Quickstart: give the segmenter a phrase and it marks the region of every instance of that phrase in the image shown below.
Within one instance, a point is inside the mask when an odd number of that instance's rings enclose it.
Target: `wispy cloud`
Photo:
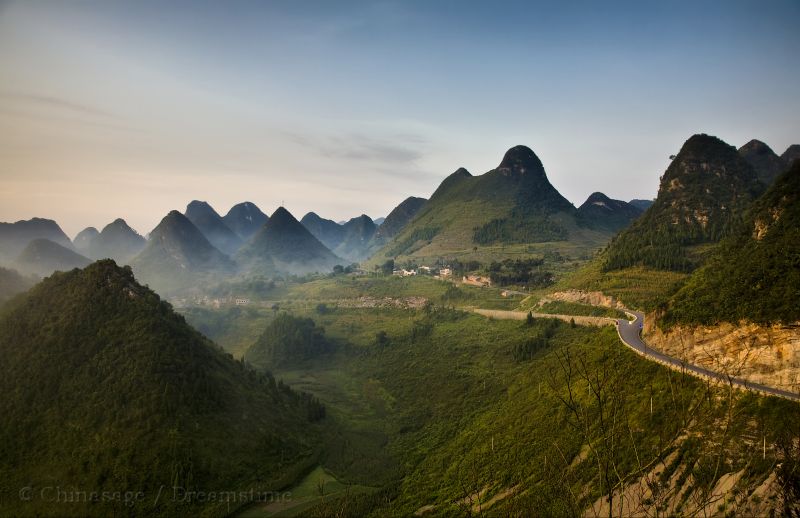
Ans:
[[[55,96],[31,93],[13,92],[0,92],[0,99],[23,104],[33,107],[47,108],[87,116],[98,117],[108,119],[116,119],[117,116],[109,112],[96,107]]]
[[[381,138],[369,137],[364,135],[352,134],[341,136],[329,136],[317,138],[313,138],[293,133],[283,134],[290,140],[326,158],[335,158],[348,160],[387,164],[411,164],[424,157],[422,149],[428,142],[423,137],[416,135],[393,135],[389,137]]]

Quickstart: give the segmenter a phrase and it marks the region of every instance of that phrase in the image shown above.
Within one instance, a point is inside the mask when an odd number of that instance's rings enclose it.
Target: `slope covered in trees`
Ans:
[[[317,402],[277,384],[271,376],[254,372],[227,355],[192,328],[155,294],[136,282],[131,271],[105,259],[82,269],[53,275],[5,307],[0,314],[0,392],[14,397],[0,397],[0,491],[17,496],[20,487],[32,487],[31,500],[0,498],[0,515],[191,515],[202,511],[206,515],[226,515],[244,502],[213,502],[173,498],[174,491],[276,491],[296,477],[298,466],[312,459],[318,439],[316,429],[308,418],[321,416]],[[92,501],[58,502],[44,497],[41,488],[62,487],[65,491],[142,492],[146,498],[128,505],[119,499]],[[159,488],[168,489],[158,500]]]
[[[800,320],[800,210],[800,161],[795,161],[791,169],[782,174],[768,191],[753,204],[738,232],[721,243],[704,266],[695,272],[684,287],[672,299],[664,319],[665,324],[684,323],[711,325],[722,321],[735,322],[746,320],[761,323],[779,322],[792,323]]]
[[[764,190],[751,165],[744,160],[735,148],[712,136],[698,134],[687,140],[662,177],[657,198],[649,209],[610,243],[606,254],[604,268],[612,270],[633,266],[645,266],[664,270],[689,271],[697,265],[688,250],[690,246],[714,243],[733,232],[749,204]]]

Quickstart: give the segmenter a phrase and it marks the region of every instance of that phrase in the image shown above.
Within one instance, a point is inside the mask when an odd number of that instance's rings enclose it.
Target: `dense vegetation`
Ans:
[[[545,214],[525,214],[529,211],[514,209],[508,217],[493,219],[481,226],[474,228],[473,239],[475,243],[485,245],[497,243],[513,244],[518,243],[533,243],[566,240],[568,236],[567,229],[555,222]]]
[[[35,284],[34,278],[23,276],[14,270],[0,267],[0,305],[1,305],[15,295],[25,291]]]
[[[259,373],[230,358],[191,327],[152,291],[136,283],[129,268],[119,268],[111,261],[100,261],[83,269],[54,275],[2,308],[0,316],[0,391],[6,395],[0,402],[0,515],[164,515],[187,514],[224,515],[246,502],[231,499],[211,503],[174,497],[173,490],[221,492],[243,490],[276,491],[292,480],[316,458],[319,431],[309,422],[324,414],[318,402],[279,383],[269,374]],[[57,486],[69,491],[105,493],[108,497],[75,496],[75,503],[50,500],[41,490]],[[17,499],[21,487],[31,487],[31,501]],[[144,500],[124,501],[129,492],[142,492]],[[159,488],[167,488],[159,499]]]
[[[687,283],[672,299],[663,320],[664,324],[686,323],[711,325],[722,321],[733,322],[745,320],[763,323],[775,322],[792,323],[800,320],[800,210],[800,162],[795,162],[793,168],[781,175],[764,195],[754,203],[737,234],[726,240],[713,252],[706,265],[694,273]]]
[[[307,360],[331,352],[334,348],[333,344],[326,338],[324,329],[317,327],[312,319],[296,317],[286,313],[282,313],[272,320],[255,343],[247,352],[245,359],[250,363],[262,369],[275,369]]]
[[[596,330],[536,317],[532,322],[488,320],[456,311],[429,307],[416,311],[351,309],[318,316],[331,338],[350,341],[348,347],[278,374],[288,382],[312,392],[325,402],[343,437],[329,441],[324,467],[343,483],[380,486],[374,493],[348,493],[329,498],[308,514],[315,516],[409,516],[429,505],[434,515],[486,513],[497,516],[527,516],[534,510],[543,515],[576,515],[617,487],[651,488],[655,499],[641,504],[652,512],[672,495],[685,492],[684,512],[708,497],[722,474],[744,469],[746,474],[735,490],[748,494],[774,469],[780,444],[788,445],[798,418],[792,403],[717,391],[698,380],[677,374],[641,359],[620,346],[614,329]],[[753,439],[767,436],[767,458],[753,454]],[[665,478],[642,479],[659,461],[665,463]],[[671,486],[670,474],[683,471],[678,488]]]
[[[501,262],[493,261],[487,268],[490,278],[495,285],[500,286],[518,286],[533,289],[543,288],[553,284],[555,278],[552,272],[541,269],[544,264],[544,259],[540,258],[528,258],[530,259],[505,260]]]
[[[665,270],[688,272],[699,264],[697,258],[692,256],[689,247],[718,241],[736,229],[746,208],[763,190],[754,170],[738,153],[735,148],[714,137],[706,135],[696,135],[687,140],[662,177],[658,195],[653,205],[629,227],[612,240],[606,252],[604,270],[615,270],[633,266],[642,266]]]
[[[391,247],[386,252],[386,256],[395,256],[408,253],[412,248],[420,242],[429,242],[438,234],[441,229],[440,227],[422,227],[420,228],[416,228],[401,239],[393,243]]]

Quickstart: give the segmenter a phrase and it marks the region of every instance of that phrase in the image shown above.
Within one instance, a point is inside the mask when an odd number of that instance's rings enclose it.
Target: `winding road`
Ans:
[[[675,369],[692,375],[717,381],[739,388],[800,402],[800,394],[755,383],[749,381],[706,369],[696,365],[689,364],[676,358],[666,355],[654,349],[648,347],[641,337],[644,320],[644,314],[636,311],[626,310],[629,315],[636,317],[632,321],[621,319],[616,319],[616,327],[621,341],[640,355]]]

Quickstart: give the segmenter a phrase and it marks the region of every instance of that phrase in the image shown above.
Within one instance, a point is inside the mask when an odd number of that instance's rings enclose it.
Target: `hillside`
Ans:
[[[242,245],[243,240],[228,227],[221,216],[206,202],[195,200],[188,204],[184,214],[200,231],[213,246],[224,253],[230,255],[234,254]]]
[[[791,165],[795,160],[800,159],[800,144],[794,144],[789,146],[781,156],[781,158],[787,166]]]
[[[122,219],[118,218],[111,223],[105,226],[99,234],[92,239],[89,248],[89,257],[96,259],[110,258],[120,263],[127,263],[146,246],[146,240],[134,230]]]
[[[699,261],[691,247],[716,242],[733,231],[748,206],[764,190],[754,170],[741,156],[735,148],[712,136],[698,134],[687,140],[662,177],[657,198],[651,207],[629,227],[620,233],[609,245],[605,258],[604,269],[611,270],[632,266],[645,266],[660,269],[683,271],[691,270]]]
[[[86,256],[90,256],[90,248],[93,240],[99,235],[99,231],[94,227],[87,227],[78,233],[73,240],[73,246],[78,252]]]
[[[33,239],[46,239],[72,250],[72,243],[56,222],[52,220],[40,218],[33,218],[29,220],[21,220],[14,223],[6,223],[0,222],[0,261],[8,262],[14,260]]]
[[[629,203],[619,200],[613,200],[604,194],[599,192],[594,192],[578,209],[578,217],[581,224],[594,228],[605,229],[614,232],[616,232],[626,227],[643,213],[643,210]]]
[[[163,294],[193,286],[199,280],[217,274],[225,274],[234,272],[235,265],[228,257],[214,247],[196,227],[184,215],[174,210],[167,215],[151,233],[146,246],[130,263],[140,280],[151,285]]]
[[[105,259],[86,268],[50,277],[0,313],[0,391],[16,396],[0,398],[0,489],[16,496],[20,487],[31,487],[31,500],[0,498],[0,515],[164,516],[185,515],[224,516],[243,502],[175,498],[173,488],[179,491],[276,491],[299,475],[298,470],[312,460],[319,433],[308,417],[319,418],[321,408],[316,402],[278,385],[272,377],[247,370],[194,330],[153,292],[137,283],[130,270]],[[60,486],[64,491],[143,492],[142,499],[127,501],[111,498],[92,503],[81,500],[60,502],[45,497],[42,488]],[[159,500],[159,489],[168,488]]]
[[[787,165],[769,146],[758,140],[753,139],[746,144],[739,148],[738,152],[755,170],[760,181],[766,186],[771,185],[777,176],[784,171]]]
[[[328,272],[337,264],[343,264],[344,261],[332,253],[283,207],[279,207],[266,223],[236,255],[236,259],[243,270],[253,273],[268,274],[280,273],[289,274],[303,274],[313,272]]]
[[[480,255],[484,250],[491,251],[493,258],[502,256],[506,247],[516,245],[525,253],[529,244],[559,242],[582,246],[584,251],[604,243],[610,234],[578,225],[576,208],[550,184],[541,162],[532,150],[524,146],[517,146],[507,151],[498,167],[482,175],[473,176],[464,168],[459,169],[444,180],[408,225],[386,244],[371,260],[377,263],[389,258],[426,260],[444,256]]]
[[[19,293],[26,291],[36,283],[35,278],[23,276],[15,270],[0,267],[0,305]]]
[[[344,238],[345,232],[343,225],[332,220],[323,218],[313,212],[309,212],[300,220],[301,224],[316,238],[327,247],[332,250],[338,246]]]
[[[653,203],[654,200],[644,199],[631,199],[628,203],[633,206],[639,209],[643,212],[647,210]]]
[[[427,201],[426,199],[417,197],[408,197],[390,212],[383,222],[380,223],[376,233],[376,239],[387,240],[398,234],[414,217],[417,214]]]
[[[233,206],[226,215],[222,218],[224,223],[242,239],[242,241],[246,241],[260,229],[266,222],[268,218],[253,202],[243,202]]]
[[[340,243],[332,250],[335,254],[352,262],[359,262],[368,258],[371,252],[371,247],[376,233],[377,227],[370,217],[363,215],[350,219],[342,226],[344,234]]]
[[[47,239],[34,239],[26,246],[13,263],[14,268],[22,273],[43,276],[49,275],[55,271],[66,271],[76,268],[80,268],[89,264],[91,260],[59,244]]]
[[[767,192],[753,204],[738,232],[721,243],[703,267],[695,271],[684,287],[670,300],[664,323],[668,325],[679,323],[713,325],[722,322],[738,323],[743,320],[764,324],[778,322],[789,324],[800,321],[800,262],[800,161],[795,161],[792,167],[778,178]]]

